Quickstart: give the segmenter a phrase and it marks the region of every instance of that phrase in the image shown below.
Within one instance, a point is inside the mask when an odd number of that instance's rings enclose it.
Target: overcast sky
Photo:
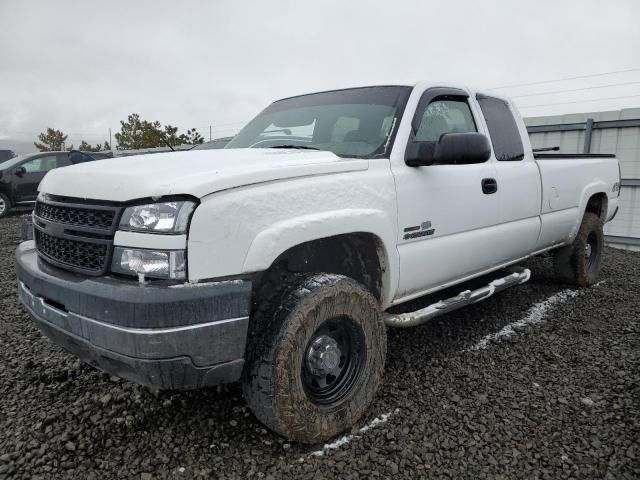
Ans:
[[[276,98],[318,90],[384,83],[413,83],[420,79],[459,82],[479,89],[612,72],[624,72],[558,82],[507,88],[499,91],[514,96],[524,116],[608,110],[640,106],[640,0],[577,1],[404,1],[326,0],[212,1],[64,1],[0,0],[0,148],[12,147],[23,153],[45,127],[55,127],[69,134],[68,143],[79,143],[81,137],[92,143],[107,141],[109,127],[115,132],[129,113],[137,112],[144,118],[187,128],[196,127],[208,139],[211,124],[214,138],[229,134]],[[519,96],[569,89],[584,89],[537,96]],[[626,97],[599,101],[581,101],[612,97]]]

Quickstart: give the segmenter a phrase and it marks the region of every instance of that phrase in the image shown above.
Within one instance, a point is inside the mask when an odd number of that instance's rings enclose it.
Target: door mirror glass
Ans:
[[[27,171],[25,167],[24,166],[20,166],[16,168],[14,172],[18,177],[21,177],[27,173]]]
[[[474,132],[470,133],[451,133],[443,134],[437,142],[429,141],[416,141],[408,143],[406,154],[406,164],[410,166],[441,165],[460,165],[482,163],[488,160],[491,154],[491,148],[488,139],[484,134]]]
[[[409,166],[421,166],[432,165],[434,162],[434,151],[436,142],[430,141],[412,141],[408,143],[405,156],[405,163]]]

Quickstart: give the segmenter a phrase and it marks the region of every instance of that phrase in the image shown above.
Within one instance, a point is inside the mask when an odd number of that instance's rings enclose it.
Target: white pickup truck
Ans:
[[[43,333],[78,357],[110,373],[156,389],[186,389],[241,380],[247,402],[259,420],[285,437],[304,442],[320,442],[352,426],[371,404],[382,379],[386,352],[386,326],[411,326],[448,311],[477,302],[502,289],[528,280],[530,271],[512,265],[552,248],[559,281],[586,287],[596,282],[603,249],[603,224],[617,214],[620,180],[618,162],[610,155],[537,154],[532,151],[524,124],[510,100],[458,87],[420,83],[414,86],[381,86],[330,91],[277,100],[247,124],[224,149],[159,154],[113,159],[56,169],[43,179],[33,217],[33,241],[23,241],[16,252],[20,299]],[[435,298],[419,310],[397,313],[399,304],[427,295]],[[433,293],[459,285],[454,293]]]

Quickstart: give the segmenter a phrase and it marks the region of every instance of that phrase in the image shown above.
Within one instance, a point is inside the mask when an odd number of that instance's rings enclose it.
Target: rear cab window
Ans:
[[[476,98],[479,104],[488,127],[495,157],[499,161],[521,161],[524,157],[524,150],[519,129],[508,103],[503,100],[493,97],[478,94]]]

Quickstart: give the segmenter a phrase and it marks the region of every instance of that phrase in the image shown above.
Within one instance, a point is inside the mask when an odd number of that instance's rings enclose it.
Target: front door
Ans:
[[[393,173],[395,178],[398,203],[400,275],[398,298],[406,299],[442,285],[489,268],[495,259],[494,242],[499,233],[499,204],[497,196],[487,185],[496,180],[495,160],[491,159],[484,163],[467,165],[437,165],[414,167],[403,165],[395,167]],[[484,132],[477,106],[462,89],[428,89],[424,94],[416,112],[415,122],[417,129],[410,139],[420,141],[437,141],[444,133]]]

